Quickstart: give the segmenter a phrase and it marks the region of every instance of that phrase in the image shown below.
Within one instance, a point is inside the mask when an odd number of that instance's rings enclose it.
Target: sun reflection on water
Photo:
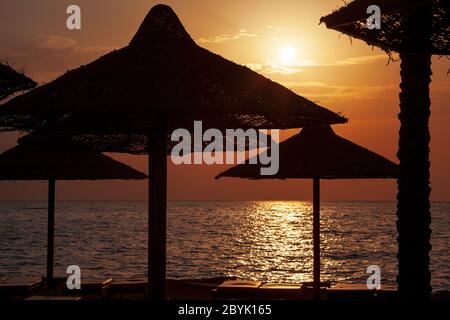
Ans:
[[[167,248],[167,274],[169,278],[206,278],[228,276],[277,282],[300,282],[312,280],[312,211],[310,202],[280,201],[210,201],[206,202],[187,201],[168,203]],[[147,273],[147,202],[58,202],[57,207],[55,241],[55,276],[65,276],[67,265],[76,264],[81,267],[85,276],[89,278],[128,278],[145,277]],[[397,271],[395,212],[395,203],[353,202],[324,202],[321,206],[321,272],[322,280],[364,283],[367,278],[366,270],[369,265],[379,265],[382,270],[382,283],[394,284]],[[4,249],[0,251],[0,274],[13,277],[40,276],[45,273],[46,211],[37,208],[45,208],[46,203],[9,203],[0,208],[0,235]],[[450,281],[447,267],[449,263],[448,246],[450,235],[448,231],[450,203],[433,204],[433,226],[431,264],[434,288],[447,288]]]
[[[268,202],[252,202],[247,208],[242,220],[234,225],[234,232],[238,246],[237,255],[233,262],[236,269],[240,271],[242,277],[254,278],[255,271],[260,274],[265,274],[265,280],[279,280],[282,274],[285,280],[294,282],[311,280],[312,264],[312,237],[311,205],[307,202],[266,201]],[[290,275],[288,280],[285,276],[288,270]]]

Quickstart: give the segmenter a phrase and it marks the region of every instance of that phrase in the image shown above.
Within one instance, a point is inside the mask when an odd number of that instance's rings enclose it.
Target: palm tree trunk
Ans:
[[[431,291],[431,277],[429,269],[429,253],[431,249],[430,239],[431,233],[430,225],[431,221],[430,204],[430,172],[429,152],[430,134],[429,129],[430,103],[429,88],[431,80],[431,54],[426,52],[431,46],[432,10],[430,6],[418,6],[410,9],[405,20],[403,40],[404,49],[400,53],[401,64],[400,105],[400,128],[398,158],[400,162],[400,174],[398,182],[397,209],[398,251],[399,273],[397,279],[399,293],[403,299],[429,299]],[[411,48],[420,48],[424,53],[413,52],[419,50]]]
[[[398,182],[397,208],[398,252],[399,273],[397,279],[399,293],[404,298],[427,299],[431,292],[431,278],[429,268],[429,253],[431,249],[430,239],[431,233],[430,225],[431,220],[429,196],[431,189],[429,183],[429,145],[430,139],[429,126],[430,106],[429,87],[431,80],[431,55],[425,54],[400,53],[401,63],[401,76],[400,111],[399,118],[401,123],[399,141],[399,150],[397,155],[400,162],[400,174]]]

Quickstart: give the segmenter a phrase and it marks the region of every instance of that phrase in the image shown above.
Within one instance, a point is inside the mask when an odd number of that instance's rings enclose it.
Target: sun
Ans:
[[[294,47],[290,46],[284,46],[278,50],[278,58],[280,62],[281,63],[285,65],[289,65],[293,63],[295,61],[297,54],[296,50]]]

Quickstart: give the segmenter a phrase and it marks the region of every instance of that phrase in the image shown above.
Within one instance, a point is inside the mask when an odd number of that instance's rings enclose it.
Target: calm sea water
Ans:
[[[262,201],[246,202],[170,202],[168,206],[168,278],[205,278],[219,276],[230,276],[271,281],[298,282],[312,280],[312,227],[311,206],[309,202]],[[110,277],[119,278],[146,277],[147,265],[147,202],[59,202],[56,209],[55,244],[55,274],[63,276],[68,265],[80,265],[83,277],[94,278]],[[367,276],[366,270],[369,265],[380,265],[384,284],[395,284],[397,262],[396,257],[395,203],[365,202],[322,203],[322,276],[323,280],[364,283]],[[0,276],[13,277],[39,277],[45,274],[47,213],[45,202],[2,202],[0,206]],[[432,207],[433,223],[431,265],[433,289],[450,289],[450,203],[434,203]]]

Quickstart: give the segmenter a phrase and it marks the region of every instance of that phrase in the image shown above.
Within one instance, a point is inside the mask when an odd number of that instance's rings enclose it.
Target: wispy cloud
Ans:
[[[238,40],[242,38],[253,38],[257,36],[256,34],[248,32],[246,29],[241,29],[239,32],[233,35],[225,34],[223,34],[209,38],[199,38],[197,41],[200,43],[224,43],[228,41]]]
[[[247,63],[246,66],[255,71],[259,73],[266,74],[266,75],[279,74],[288,75],[302,72],[304,66],[296,65],[285,65],[275,61],[267,60],[265,62],[257,63]]]
[[[0,47],[0,56],[2,60],[8,60],[13,57],[16,58],[20,57],[24,57],[28,56],[28,55],[23,48],[17,48],[13,47],[3,48]]]
[[[293,63],[287,65],[273,60],[267,60],[263,62],[253,63],[247,63],[246,65],[253,70],[265,74],[282,74],[286,75],[298,73],[302,72],[305,68],[312,67],[333,67],[348,66],[365,65],[378,62],[379,61],[388,61],[388,57],[383,54],[378,55],[370,56],[353,57],[346,59],[330,62],[322,62],[310,59],[298,59]]]
[[[387,62],[389,58],[386,54],[380,54],[376,55],[364,56],[358,57],[354,57],[329,63],[322,64],[318,64],[318,65],[325,66],[338,66],[359,65],[363,65],[377,62],[381,60],[383,60]]]
[[[118,47],[108,46],[87,45],[69,37],[47,34],[33,36],[25,42],[20,41],[7,43],[0,41],[0,58],[12,61],[20,66],[25,66],[27,74],[31,76],[35,81],[42,82],[46,82],[52,80],[58,76],[64,71],[70,69],[75,68],[82,64],[85,64],[100,56],[117,48]]]
[[[109,46],[88,46],[82,45],[77,41],[73,39],[66,37],[54,35],[37,35],[37,41],[34,47],[39,50],[45,50],[54,52],[69,51],[73,52],[92,53],[96,53],[107,52],[115,49],[115,47]]]
[[[266,25],[266,28],[271,30],[282,31],[298,31],[298,29],[289,27],[285,27],[269,25]]]
[[[279,83],[288,88],[302,95],[315,101],[326,102],[340,100],[352,100],[359,99],[370,100],[374,99],[379,100],[389,99],[389,97],[395,95],[398,90],[398,85],[394,83],[380,86],[376,86],[362,85],[358,86],[340,85],[334,85],[321,82],[286,81],[280,81]],[[386,94],[387,92],[392,93],[392,95]]]
[[[72,50],[78,47],[78,42],[70,38],[53,35],[41,35],[36,37],[38,38],[35,48],[39,49],[57,51]]]

